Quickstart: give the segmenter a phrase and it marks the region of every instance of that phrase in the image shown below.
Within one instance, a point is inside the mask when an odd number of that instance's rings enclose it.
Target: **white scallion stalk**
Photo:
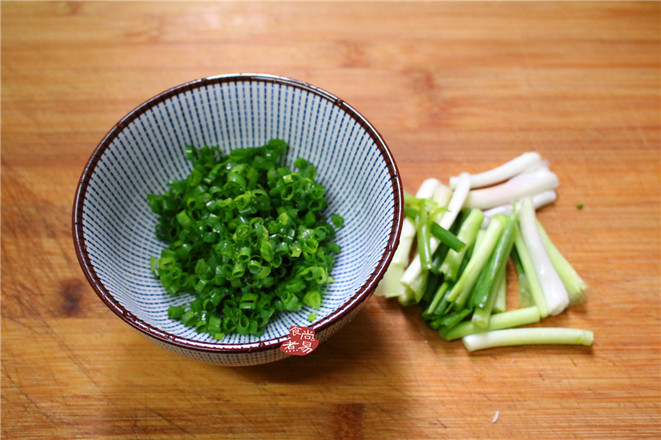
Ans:
[[[486,210],[502,205],[511,203],[522,198],[557,188],[559,184],[559,180],[555,174],[546,168],[541,168],[533,172],[517,175],[503,183],[491,187],[480,189],[470,191],[466,200],[465,207]]]
[[[422,199],[431,198],[436,190],[443,185],[441,181],[435,178],[429,178],[424,180],[416,193],[416,197]]]
[[[448,186],[441,184],[435,191],[432,196],[432,200],[437,206],[442,207],[447,207],[450,201],[453,192]],[[441,218],[445,215],[445,212],[441,212],[433,218],[435,222],[440,222]]]
[[[544,169],[550,169],[549,162],[544,160],[537,163],[532,164],[531,166],[527,168],[519,174],[523,174],[533,172],[543,168]]]
[[[512,212],[513,206],[512,202],[507,204],[500,205],[485,211],[484,212],[485,217],[481,226],[483,228],[487,227],[492,216],[497,215],[504,215],[508,216]],[[553,190],[547,190],[532,196],[533,205],[536,210],[548,204],[552,203],[556,200],[557,196],[556,192]]]
[[[416,228],[413,222],[409,219],[405,217],[400,235],[400,240],[390,265],[383,278],[376,290],[375,294],[389,298],[400,296],[405,292],[405,287],[400,282],[405,269],[409,262],[410,252],[416,237]],[[423,181],[416,194],[416,197],[423,199],[431,198],[440,187],[448,188],[437,179],[430,178]]]
[[[569,304],[569,295],[561,279],[553,265],[544,245],[538,229],[534,208],[530,197],[526,197],[521,200],[519,216],[519,223],[523,239],[532,259],[538,279],[542,289],[548,310],[551,315],[556,315],[562,312]]]
[[[576,303],[582,301],[588,288],[587,284],[580,277],[573,267],[560,252],[547,234],[540,222],[538,220],[537,224],[543,243],[555,269],[558,273],[568,292],[571,303]]]
[[[515,235],[515,240],[514,245],[526,278],[529,289],[529,293],[532,301],[538,309],[540,314],[541,318],[546,318],[549,314],[549,312],[543,292],[535,270],[535,266],[524,240],[519,227],[516,228]]]
[[[393,258],[392,263],[405,265],[408,264],[409,257],[409,253],[415,239],[416,233],[415,224],[409,219],[405,217],[402,227],[399,244]]]
[[[467,350],[471,352],[479,350],[498,347],[528,345],[578,345],[591,346],[595,337],[591,331],[581,329],[563,328],[536,327],[534,328],[523,328],[499,330],[469,335],[461,338]]]
[[[393,258],[393,260],[387,270],[377,288],[375,291],[375,295],[381,296],[387,298],[397,297],[404,294],[405,288],[400,282],[401,277],[406,267],[406,263],[399,261],[395,261],[395,257],[397,256],[397,250]]]
[[[467,173],[461,173],[459,177],[458,183],[452,194],[452,197],[448,205],[448,212],[445,213],[439,224],[442,228],[449,230],[464,206],[470,190],[470,175]]]
[[[401,304],[406,305],[414,304],[419,302],[425,290],[428,272],[422,269],[419,256],[415,256],[401,278],[401,282],[406,288],[404,295],[400,296],[399,300]],[[467,173],[462,173],[457,188],[453,191],[452,196],[448,204],[447,209],[438,223],[442,227],[449,230],[463,206],[469,191],[470,175]],[[438,244],[437,241],[432,244],[431,250],[433,254]]]
[[[482,333],[486,331],[490,331],[522,326],[539,322],[541,318],[539,310],[536,306],[532,306],[524,308],[491,315],[487,328],[480,328],[470,321],[465,321],[459,324],[447,332],[441,335],[444,339],[449,341],[462,338],[471,334]]]
[[[516,175],[524,172],[534,166],[542,162],[541,156],[536,152],[527,152],[491,170],[481,173],[471,175],[470,188],[478,188],[493,185],[507,180]],[[450,188],[456,188],[459,178],[453,176],[450,180]]]

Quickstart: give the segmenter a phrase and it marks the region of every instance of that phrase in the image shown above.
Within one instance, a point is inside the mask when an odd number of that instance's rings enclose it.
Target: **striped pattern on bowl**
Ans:
[[[167,348],[193,358],[224,365],[246,365],[272,361],[285,356],[277,347],[288,338],[289,327],[295,325],[313,327],[321,341],[349,320],[372,292],[387,267],[399,236],[402,203],[401,186],[395,163],[382,139],[371,125],[349,105],[329,93],[305,83],[277,76],[244,74],[220,76],[193,81],[163,92],[132,111],[110,131],[95,150],[81,177],[74,206],[74,241],[83,271],[100,298],[118,315],[131,325]],[[335,279],[326,292],[320,310],[304,307],[299,313],[280,313],[261,337],[229,335],[221,342],[167,317],[168,306],[186,303],[192,298],[169,296],[150,272],[149,259],[166,246],[153,235],[156,219],[146,200],[147,194],[165,192],[171,180],[185,178],[192,168],[184,153],[184,146],[218,145],[223,151],[262,145],[272,138],[280,138],[288,142],[287,166],[299,156],[315,164],[319,182],[326,187],[329,201],[328,215],[335,213],[345,217],[345,224],[338,232],[336,241],[342,248],[331,276]],[[312,324],[307,320],[311,311],[318,315]]]

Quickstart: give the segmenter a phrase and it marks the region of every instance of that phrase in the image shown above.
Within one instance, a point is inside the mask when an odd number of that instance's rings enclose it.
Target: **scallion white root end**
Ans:
[[[518,175],[500,184],[486,188],[481,189],[471,190],[467,197],[465,207],[487,210],[500,205],[509,204],[525,197],[530,196],[546,191],[553,190],[558,187],[559,181],[556,175],[548,169],[541,168],[535,171]]]
[[[581,278],[573,267],[560,252],[554,244],[539,221],[538,220],[537,224],[542,241],[555,269],[558,273],[568,292],[571,303],[577,303],[582,301],[588,288],[587,284]]]
[[[554,316],[562,312],[569,305],[569,296],[567,290],[552,263],[543,243],[538,228],[532,201],[530,197],[526,197],[520,201],[519,220],[521,230],[521,234],[535,267],[535,271],[544,294],[549,313]]]
[[[493,185],[502,182],[535,166],[542,162],[541,156],[536,152],[527,152],[489,171],[471,175],[470,188],[478,188]],[[450,187],[455,188],[458,184],[459,177],[452,177],[450,180]]]
[[[549,190],[533,195],[532,198],[533,205],[536,210],[546,205],[553,203],[557,198],[556,190]],[[491,218],[495,215],[509,215],[513,209],[513,203],[507,203],[509,204],[500,205],[484,211],[484,219],[481,227],[486,228]]]

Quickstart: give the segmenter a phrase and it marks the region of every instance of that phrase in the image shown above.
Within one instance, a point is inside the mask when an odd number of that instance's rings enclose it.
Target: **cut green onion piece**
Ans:
[[[419,210],[410,206],[405,206],[404,211],[405,216],[413,221],[415,221],[416,218],[419,214]]]
[[[584,294],[588,288],[586,284],[571,265],[560,252],[551,240],[544,229],[539,220],[537,224],[544,246],[554,266],[567,290],[572,303],[579,302],[583,299]]]
[[[447,341],[458,339],[471,334],[481,333],[486,331],[490,331],[522,326],[539,322],[541,318],[537,306],[533,306],[525,308],[491,315],[486,329],[477,327],[474,323],[470,321],[462,322],[455,327],[440,334]]]
[[[492,287],[501,273],[505,268],[512,248],[517,219],[517,213],[513,212],[509,217],[502,220],[505,224],[504,229],[499,238],[488,262],[484,269],[486,271],[483,284],[474,286],[476,290],[474,304],[478,308],[492,307],[487,306],[490,297],[492,297],[491,293],[496,291]]]
[[[168,318],[170,319],[174,319],[176,320],[181,318],[184,314],[185,310],[185,306],[172,306],[168,308]]]
[[[467,350],[471,352],[484,349],[509,346],[530,345],[578,345],[591,346],[593,342],[594,337],[592,332],[587,330],[567,328],[526,328],[499,330],[465,336],[462,340]]]
[[[448,282],[443,282],[438,288],[432,300],[427,308],[423,313],[423,317],[428,319],[435,315],[439,314],[442,302],[449,286]]]
[[[433,236],[437,238],[440,242],[448,247],[453,250],[458,252],[462,250],[466,247],[466,244],[459,239],[458,237],[448,230],[442,227],[435,222],[431,224],[430,231]]]
[[[344,223],[344,218],[337,214],[333,214],[331,217],[331,222],[338,228],[342,227]]]
[[[505,227],[499,238],[495,248],[487,264],[484,269],[484,275],[474,289],[473,296],[473,305],[475,309],[472,319],[475,324],[479,327],[486,328],[500,285],[505,276],[506,265],[510,255],[514,239],[514,233],[517,223],[517,213],[515,210],[505,221]]]
[[[471,321],[479,328],[486,329],[488,325],[490,317],[494,308],[500,286],[504,284],[506,273],[504,266],[496,276],[490,287],[490,291],[488,295],[480,301],[478,299],[478,305],[476,305]]]
[[[421,210],[416,220],[417,226],[417,249],[421,265],[424,270],[430,270],[432,266],[431,234],[430,229],[430,223],[425,210]]]
[[[440,272],[444,274],[447,279],[453,280],[457,279],[462,262],[470,246],[474,244],[480,229],[480,224],[482,223],[484,216],[481,210],[471,209],[465,219],[461,224],[457,235],[458,239],[465,243],[466,247],[458,251],[454,250],[449,250],[440,267]]]
[[[518,306],[521,308],[535,305],[530,292],[530,285],[517,252],[516,247],[512,251],[511,256],[518,278]],[[515,243],[516,241],[516,236],[517,232],[515,230]]]
[[[496,287],[496,298],[493,307],[493,313],[504,313],[507,309],[507,282],[506,275],[507,269],[505,266],[502,270],[502,274],[499,278],[498,284]]]
[[[547,168],[539,168],[537,170],[517,175],[503,183],[482,189],[471,190],[466,201],[466,207],[487,210],[491,208],[505,204],[512,203],[525,197],[530,196],[546,191],[554,189],[558,186],[559,182],[557,176]]]
[[[532,196],[533,206],[537,209],[543,206],[551,203],[555,201],[557,197],[555,190],[549,190],[538,193]],[[484,211],[485,218],[482,224],[482,229],[487,227],[491,217],[497,214],[509,215],[512,211],[514,206],[513,202],[507,204],[498,206]]]
[[[521,173],[542,162],[541,156],[536,152],[527,152],[493,169],[481,173],[470,175],[471,188],[478,188],[493,185],[507,180],[516,175]],[[450,186],[453,188],[457,185],[458,177],[450,177]]]
[[[514,246],[522,267],[526,275],[526,279],[530,290],[530,295],[534,303],[539,310],[542,319],[549,315],[549,311],[543,291],[536,273],[534,264],[530,256],[522,236],[518,227],[516,228],[515,235],[515,239]]]
[[[423,267],[418,256],[416,256],[403,274],[401,281],[407,288],[404,295],[399,298],[400,303],[405,304],[417,304],[423,296],[425,289],[428,273]],[[459,182],[449,201],[447,209],[440,220],[439,225],[446,229],[451,228],[463,205],[469,190],[469,175],[463,172],[460,176]],[[438,243],[434,240],[431,251],[434,252]]]
[[[470,314],[472,310],[468,308],[465,308],[458,311],[448,314],[438,321],[439,327],[443,327],[445,329],[451,329],[455,327],[465,318]]]
[[[377,287],[376,294],[387,298],[398,297],[404,297],[406,291],[406,287],[400,283],[400,281],[409,262],[409,257],[416,235],[416,229],[414,224],[410,218],[404,218],[400,236],[400,240],[390,265],[387,270],[381,282]],[[431,197],[436,189],[441,185],[440,181],[432,178],[424,181],[415,196],[422,199]],[[405,201],[411,195],[405,194]]]
[[[540,233],[537,224],[534,208],[530,197],[525,197],[520,202],[519,222],[522,236],[531,258],[534,264],[534,268],[543,291],[549,313],[555,316],[564,310],[569,303],[569,296],[567,290],[554,267],[542,241]]]
[[[454,302],[457,308],[462,308],[471,294],[471,290],[478,278],[484,266],[489,259],[500,235],[504,227],[503,221],[499,218],[494,218],[485,232],[484,238],[475,249],[464,271],[452,288],[448,294],[448,301]]]

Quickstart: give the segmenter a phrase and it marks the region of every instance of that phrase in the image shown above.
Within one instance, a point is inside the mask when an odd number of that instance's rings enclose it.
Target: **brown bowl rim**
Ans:
[[[209,85],[228,82],[256,81],[279,84],[302,89],[326,99],[344,111],[362,126],[375,143],[385,161],[394,191],[394,206],[395,214],[387,245],[375,269],[369,276],[366,282],[339,308],[323,319],[309,326],[318,334],[330,327],[371,296],[384,274],[392,259],[399,240],[403,218],[403,191],[400,177],[395,160],[381,135],[367,119],[345,101],[318,87],[305,82],[278,75],[251,73],[240,73],[213,76],[193,80],[168,89],[143,102],[131,111],[111,128],[94,150],[83,169],[76,190],[73,207],[72,223],[74,247],[83,272],[90,285],[102,301],[121,319],[142,333],[157,340],[183,348],[210,353],[226,354],[255,352],[277,348],[290,337],[286,335],[262,341],[242,343],[204,342],[178,336],[164,331],[140,319],[122,306],[104,285],[94,269],[85,246],[85,237],[83,231],[83,205],[91,177],[99,160],[109,146],[123,129],[134,120],[153,107],[178,94]]]

